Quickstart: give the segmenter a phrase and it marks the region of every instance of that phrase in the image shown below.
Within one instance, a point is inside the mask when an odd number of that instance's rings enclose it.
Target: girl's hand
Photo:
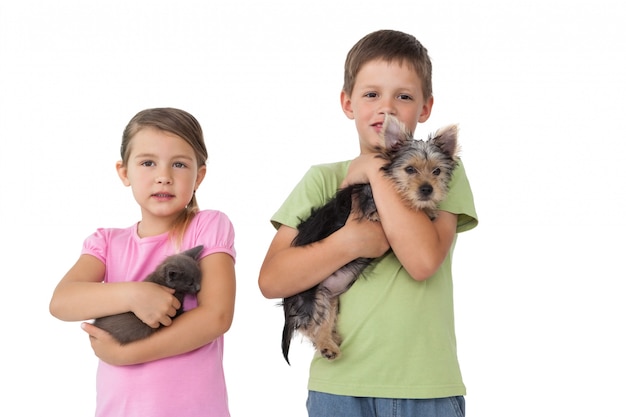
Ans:
[[[129,301],[131,307],[131,311],[142,321],[153,328],[157,328],[161,325],[168,326],[172,324],[172,319],[175,315],[177,310],[181,305],[177,298],[173,295],[176,290],[150,282],[141,282],[133,288],[138,289],[129,294],[131,298]]]
[[[131,362],[126,362],[125,354],[125,346],[123,346],[107,332],[89,323],[82,323],[81,328],[88,334],[92,348],[96,356],[105,362],[110,364],[119,366],[128,364]]]

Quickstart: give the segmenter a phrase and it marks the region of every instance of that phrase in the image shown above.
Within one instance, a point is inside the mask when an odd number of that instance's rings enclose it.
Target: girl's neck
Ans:
[[[137,225],[137,235],[141,238],[143,238],[160,235],[166,233],[170,231],[174,220],[168,219],[149,219],[143,218]]]

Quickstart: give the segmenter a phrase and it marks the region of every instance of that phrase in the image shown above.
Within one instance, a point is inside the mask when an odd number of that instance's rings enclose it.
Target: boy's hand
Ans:
[[[172,317],[174,317],[178,308],[180,308],[180,301],[173,295],[176,290],[150,282],[140,282],[138,286],[134,286],[137,290],[129,294],[131,310],[141,321],[153,328],[157,328],[161,325],[168,326],[172,324]]]
[[[371,153],[361,155],[356,158],[350,163],[347,174],[340,187],[343,188],[349,185],[356,184],[370,183],[371,176],[379,173],[380,169],[385,163],[384,159],[376,157],[376,154]]]
[[[356,218],[354,213],[352,213],[343,228],[348,233],[351,240],[351,246],[355,251],[357,257],[373,258],[377,258],[385,254],[389,250],[390,245],[384,232],[381,222],[377,221],[372,221],[365,219],[360,220]]]

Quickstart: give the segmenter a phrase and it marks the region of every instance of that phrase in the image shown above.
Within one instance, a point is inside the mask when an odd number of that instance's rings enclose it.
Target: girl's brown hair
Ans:
[[[202,128],[196,118],[187,112],[176,108],[153,108],[141,111],[134,116],[124,129],[120,151],[123,165],[127,166],[133,137],[143,128],[152,127],[175,135],[184,140],[193,148],[199,168],[207,164],[208,152],[204,140]],[[185,230],[199,209],[196,197],[194,193],[191,200],[175,221],[170,231],[170,235],[177,245],[180,246]]]
[[[350,97],[352,93],[356,77],[362,66],[373,60],[381,59],[387,62],[395,61],[409,65],[416,71],[422,83],[424,99],[428,100],[432,95],[432,65],[426,48],[412,35],[393,30],[380,30],[369,34],[356,43],[349,52],[345,62],[343,91]]]

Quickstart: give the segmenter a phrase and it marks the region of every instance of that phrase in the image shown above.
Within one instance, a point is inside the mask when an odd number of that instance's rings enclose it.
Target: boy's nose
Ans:
[[[391,99],[384,99],[380,101],[379,114],[389,114],[394,115],[396,114],[395,109],[393,105],[393,100]]]

